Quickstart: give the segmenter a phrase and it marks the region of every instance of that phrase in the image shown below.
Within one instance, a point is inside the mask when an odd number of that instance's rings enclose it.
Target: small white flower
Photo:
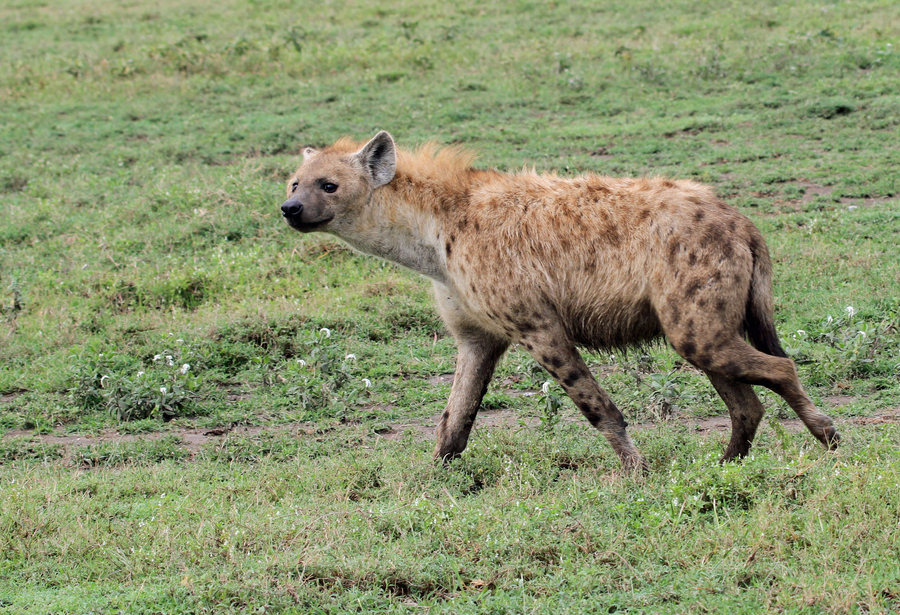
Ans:
[[[153,362],[157,362],[162,359],[162,355],[158,354],[153,357]]]
[[[302,367],[306,367],[307,365],[306,361],[301,359],[297,359],[296,362]]]
[[[542,385],[541,390],[544,395],[550,394],[549,393],[551,382],[549,381],[545,381]]]
[[[160,387],[160,392],[164,394],[167,392],[167,388],[163,386],[164,387]]]
[[[166,359],[167,365],[172,366],[174,366],[174,361],[172,356],[168,355],[166,355]]]
[[[357,358],[355,354],[348,354],[345,356],[345,360],[356,360]]]
[[[804,330],[797,330],[797,333],[802,336],[804,336],[806,335],[806,331]]]
[[[366,389],[370,388],[372,385],[372,383],[370,379],[364,378],[363,381],[364,384]]]
[[[103,388],[105,387],[105,383],[109,378],[109,376],[108,375],[104,375],[101,377],[100,384],[101,388]]]
[[[855,315],[856,311],[854,307],[852,306],[847,306],[846,311],[849,317],[853,317]]]
[[[137,377],[140,377],[144,375],[145,373],[144,371],[140,371],[137,373]]]
[[[321,328],[319,332],[324,332],[326,338],[330,338],[331,334],[331,330],[323,327],[324,328]]]
[[[182,375],[186,375],[188,371],[189,371],[191,366],[189,364],[185,363],[186,364],[183,364],[179,371]]]

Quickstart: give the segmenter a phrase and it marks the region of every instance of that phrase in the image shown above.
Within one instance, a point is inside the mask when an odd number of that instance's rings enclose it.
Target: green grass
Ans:
[[[895,2],[794,3],[616,2],[391,3],[183,2],[138,3],[14,0],[0,8],[0,432],[0,612],[454,612],[891,612],[900,608],[897,430],[876,418],[900,407],[900,178],[900,10]],[[324,145],[345,134],[364,139],[385,128],[407,147],[427,140],[471,146],[483,167],[686,177],[709,183],[761,227],[774,258],[777,326],[813,399],[840,422],[847,445],[824,455],[808,435],[766,424],[751,460],[741,466],[715,466],[725,435],[701,437],[683,425],[725,410],[705,380],[665,347],[588,358],[632,423],[666,422],[634,433],[655,470],[645,481],[620,477],[608,446],[585,424],[559,421],[574,409],[557,386],[537,395],[548,376],[520,349],[505,357],[484,405],[536,419],[539,428],[484,430],[452,469],[432,468],[422,439],[383,440],[374,434],[390,425],[426,422],[443,408],[450,387],[434,377],[453,371],[454,347],[431,305],[429,284],[407,271],[357,255],[330,239],[291,233],[279,219],[284,179],[298,164],[302,147]],[[182,434],[234,425],[261,427],[256,435],[230,434],[191,449]],[[790,418],[785,405],[768,393],[763,398],[773,417]],[[108,435],[115,431],[137,438],[120,443]],[[65,444],[77,435],[94,443]]]

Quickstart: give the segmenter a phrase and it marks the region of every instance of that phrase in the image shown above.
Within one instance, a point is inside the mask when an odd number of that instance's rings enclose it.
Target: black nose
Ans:
[[[300,214],[303,208],[302,204],[295,200],[288,200],[281,206],[282,212],[284,217],[293,217]]]

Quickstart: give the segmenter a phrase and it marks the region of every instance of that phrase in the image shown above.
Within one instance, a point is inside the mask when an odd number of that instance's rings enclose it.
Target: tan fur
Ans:
[[[679,354],[706,373],[730,410],[734,432],[723,459],[746,456],[764,410],[749,385],[760,384],[782,395],[820,441],[833,448],[839,439],[830,419],[816,409],[797,380],[795,367],[780,347],[772,320],[771,264],[762,236],[749,220],[717,198],[709,188],[687,180],[611,178],[592,175],[568,178],[525,171],[513,175],[472,169],[474,156],[465,150],[427,145],[412,153],[397,149],[387,132],[364,144],[343,139],[323,151],[307,150],[304,163],[288,183],[288,199],[282,207],[289,224],[297,230],[331,232],[359,250],[397,262],[432,278],[440,312],[459,345],[457,370],[448,404],[439,425],[435,457],[446,460],[461,454],[494,367],[511,342],[522,344],[560,383],[582,412],[607,437],[626,468],[646,467],[626,432],[623,416],[593,378],[576,348],[602,349],[626,347],[665,336]]]

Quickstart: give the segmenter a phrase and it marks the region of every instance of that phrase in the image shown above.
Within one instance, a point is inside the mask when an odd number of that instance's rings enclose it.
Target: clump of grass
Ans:
[[[190,452],[185,448],[183,439],[177,435],[166,435],[160,438],[149,438],[135,441],[121,442],[104,442],[84,447],[75,448],[71,455],[73,463],[88,468],[95,468],[115,466],[125,464],[153,464],[169,460],[180,460],[190,456]]]
[[[38,439],[30,437],[19,437],[17,438],[8,438],[0,440],[0,465],[7,464],[18,461],[38,461],[43,462],[59,460],[64,456],[64,447],[58,444],[45,443]]]
[[[786,341],[786,350],[812,377],[816,383],[832,383],[854,379],[867,379],[881,377],[900,377],[900,361],[897,356],[900,349],[900,310],[895,302],[882,302],[876,311],[861,315],[854,306],[848,306],[836,317],[831,315],[791,334]]]
[[[70,396],[73,402],[88,411],[102,408],[121,421],[143,420],[152,417],[157,419],[168,420],[197,410],[195,401],[200,397],[204,382],[198,373],[204,368],[202,356],[182,340],[168,340],[175,343],[144,362],[111,350],[102,351],[103,345],[96,341],[89,344],[78,354],[72,356]]]
[[[338,417],[346,415],[354,409],[357,401],[371,382],[355,375],[356,354],[346,353],[332,338],[332,331],[323,327],[317,331],[305,332],[298,340],[298,358],[286,361],[279,371],[279,376],[287,384],[286,395],[295,399],[297,403],[311,418],[323,416]]]

